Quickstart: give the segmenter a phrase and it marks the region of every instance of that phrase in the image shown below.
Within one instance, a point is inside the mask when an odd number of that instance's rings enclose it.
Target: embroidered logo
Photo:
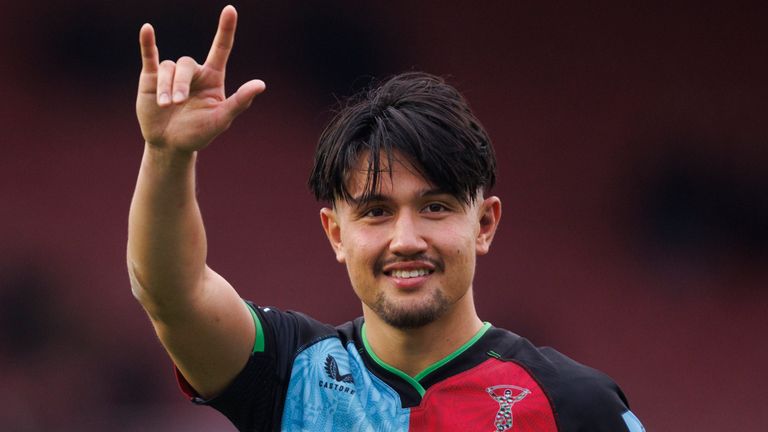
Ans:
[[[343,384],[354,384],[354,380],[351,373],[343,374],[340,371],[336,360],[330,353],[326,358],[324,368],[325,373],[330,379],[330,381],[319,380],[320,387],[336,390],[340,392],[354,394],[355,390],[352,388]]]
[[[325,371],[328,377],[338,382],[350,383],[354,383],[351,373],[342,375],[339,371],[337,363],[334,357],[329,354],[326,359],[325,364]]]
[[[526,397],[531,391],[524,388],[512,385],[498,385],[485,389],[489,396],[499,403],[499,410],[495,418],[495,423],[496,431],[507,431],[513,428],[512,406]]]

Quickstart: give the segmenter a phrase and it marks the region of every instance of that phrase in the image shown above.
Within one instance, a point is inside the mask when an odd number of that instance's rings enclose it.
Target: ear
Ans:
[[[325,207],[320,210],[320,218],[323,229],[335,253],[337,261],[340,263],[345,263],[345,258],[341,239],[340,226],[338,222],[338,216],[334,210],[330,208]]]
[[[501,202],[499,198],[494,195],[483,200],[478,209],[479,223],[480,228],[476,240],[476,255],[482,255],[487,254],[499,223],[501,215]]]

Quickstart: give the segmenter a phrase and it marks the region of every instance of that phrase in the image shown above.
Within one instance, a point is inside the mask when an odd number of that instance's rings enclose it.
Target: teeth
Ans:
[[[396,278],[401,278],[401,279],[418,277],[427,275],[431,272],[426,269],[418,269],[416,270],[396,270],[392,271],[391,275]]]

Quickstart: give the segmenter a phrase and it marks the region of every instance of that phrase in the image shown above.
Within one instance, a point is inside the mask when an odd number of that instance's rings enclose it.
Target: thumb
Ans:
[[[240,86],[240,88],[223,102],[223,108],[227,116],[232,120],[248,108],[251,104],[255,96],[261,93],[265,90],[266,86],[264,82],[260,80],[251,80]]]

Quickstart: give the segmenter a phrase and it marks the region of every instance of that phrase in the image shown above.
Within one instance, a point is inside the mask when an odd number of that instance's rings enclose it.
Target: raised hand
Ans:
[[[233,45],[238,13],[233,6],[226,6],[221,13],[217,32],[205,62],[202,66],[190,57],[181,57],[175,62],[167,60],[160,63],[153,26],[144,23],[140,31],[142,66],[136,105],[137,115],[143,136],[148,145],[158,148],[191,152],[205,148],[215,137],[228,128],[237,115],[249,107],[254,97],[266,89],[262,80],[252,80],[245,83],[233,94],[227,98],[224,85],[226,64]]]

